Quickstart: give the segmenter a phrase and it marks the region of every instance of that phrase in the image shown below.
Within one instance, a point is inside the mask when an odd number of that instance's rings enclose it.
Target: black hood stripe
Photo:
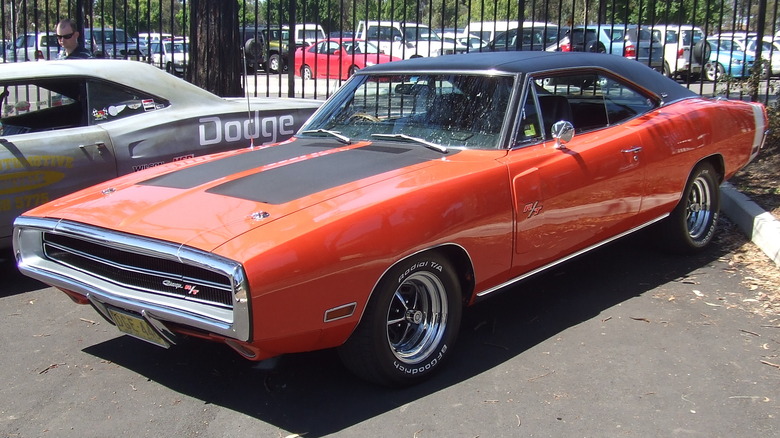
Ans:
[[[332,146],[323,146],[323,142],[310,142],[294,141],[294,142],[267,147],[248,153],[243,153],[219,159],[204,162],[204,163],[155,177],[138,184],[183,189],[192,188],[226,176],[279,162],[314,153],[336,149]]]
[[[206,192],[272,204],[282,204],[312,194],[341,185],[390,171],[441,158],[443,154],[428,149],[421,145],[410,147],[408,145],[396,144],[384,147],[372,145],[343,151],[293,163],[254,174],[225,183],[207,190]]]

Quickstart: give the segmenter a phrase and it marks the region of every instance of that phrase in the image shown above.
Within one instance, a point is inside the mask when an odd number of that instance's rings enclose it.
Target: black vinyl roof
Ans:
[[[380,64],[363,69],[360,73],[374,73],[383,72],[387,73],[434,72],[482,72],[493,71],[497,73],[524,74],[553,70],[563,70],[578,67],[604,69],[635,83],[661,97],[668,102],[698,95],[638,61],[609,54],[574,52],[511,51],[509,52],[485,52],[417,58]]]

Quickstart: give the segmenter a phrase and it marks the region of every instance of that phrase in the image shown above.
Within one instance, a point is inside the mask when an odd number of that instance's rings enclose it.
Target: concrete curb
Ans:
[[[776,266],[780,267],[780,221],[760,207],[747,196],[739,191],[730,183],[726,182],[721,185],[721,211],[727,216],[764,252],[773,260]]]

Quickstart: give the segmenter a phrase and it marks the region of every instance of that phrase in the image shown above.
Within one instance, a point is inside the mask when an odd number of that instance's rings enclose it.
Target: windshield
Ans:
[[[407,141],[413,138],[416,142],[447,147],[490,148],[500,147],[506,111],[514,81],[514,77],[467,74],[428,74],[364,75],[360,74],[345,84],[301,130],[298,135],[306,137],[338,134],[352,141],[360,140],[383,141]]]
[[[710,41],[712,45],[713,49],[724,51],[741,51],[740,46],[731,40],[718,40],[714,41]]]
[[[418,41],[423,40],[440,41],[440,38],[438,34],[430,28],[421,26],[403,26],[404,39],[408,41]]]
[[[166,42],[165,44],[165,48],[166,52],[171,53],[185,53],[187,50],[187,46],[185,43],[175,42],[177,43]]]
[[[130,42],[127,38],[124,30],[118,29],[108,29],[104,30],[92,30],[92,36],[96,41],[106,43],[128,43]],[[91,30],[87,29],[85,36],[89,40],[90,31]]]
[[[344,41],[343,46],[345,51],[350,54],[377,54],[381,52],[378,47],[372,43],[365,41]]]

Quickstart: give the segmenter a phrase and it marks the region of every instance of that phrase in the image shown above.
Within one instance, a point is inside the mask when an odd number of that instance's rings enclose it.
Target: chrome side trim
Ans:
[[[167,321],[243,341],[251,341],[251,308],[248,296],[248,281],[240,263],[217,255],[185,246],[61,220],[24,217],[17,218],[13,235],[14,251],[19,270],[25,274],[50,285],[80,294],[89,299],[99,311],[103,306],[95,303],[106,304],[143,314],[149,319],[157,321],[164,326]],[[86,271],[50,260],[44,255],[43,233],[60,234],[141,255],[165,259],[197,267],[224,275],[231,281],[233,305],[231,309],[191,300],[185,300],[175,297],[150,293],[115,283]]]
[[[533,276],[577,257],[607,244],[633,233],[660,221],[670,215],[667,213],[644,224],[627,231],[614,236],[562,258],[554,261],[548,264],[528,272],[499,285],[493,287],[477,293],[476,298],[482,298],[490,294]]]

